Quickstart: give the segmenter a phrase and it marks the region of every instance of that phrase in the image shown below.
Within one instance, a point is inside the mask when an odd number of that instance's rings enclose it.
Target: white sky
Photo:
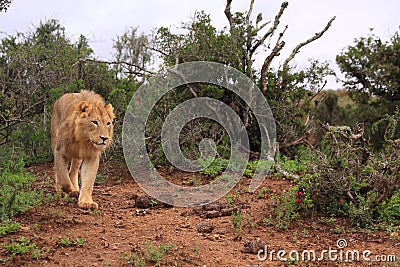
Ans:
[[[0,38],[6,33],[11,34],[32,30],[43,20],[56,18],[64,26],[69,37],[73,40],[83,34],[88,38],[97,58],[106,59],[112,59],[112,44],[116,37],[131,27],[139,27],[140,31],[149,32],[153,29],[162,26],[180,27],[181,22],[188,22],[196,11],[202,10],[211,15],[213,25],[220,29],[227,25],[227,20],[224,14],[226,0],[147,0],[143,1],[133,0],[70,0],[66,1],[54,0],[13,0],[8,12],[0,14]],[[312,58],[330,62],[333,69],[338,72],[334,57],[344,48],[353,44],[354,38],[369,35],[370,28],[374,28],[374,33],[383,39],[387,39],[400,29],[400,0],[288,0],[289,4],[281,20],[281,30],[285,25],[289,26],[284,38],[286,45],[282,52],[282,56],[275,61],[276,66],[283,62],[286,57],[298,43],[306,40],[316,32],[320,31],[333,16],[337,17],[332,26],[322,38],[303,48],[293,61],[299,67],[305,67],[308,59]],[[258,13],[262,11],[264,20],[272,20],[277,13],[282,2],[277,0],[255,0],[253,15],[253,21]],[[247,10],[250,0],[233,0],[232,12]],[[341,87],[332,78],[327,85],[331,88]],[[260,53],[257,61],[262,61],[268,53]]]

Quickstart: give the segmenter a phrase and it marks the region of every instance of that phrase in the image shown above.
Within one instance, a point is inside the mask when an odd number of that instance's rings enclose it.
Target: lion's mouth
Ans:
[[[105,146],[107,144],[105,142],[101,142],[101,143],[94,142],[95,145],[101,146]]]
[[[96,147],[101,147],[101,148],[107,145],[108,144],[104,142],[106,141],[98,142],[97,142],[93,140],[91,140],[91,143]]]

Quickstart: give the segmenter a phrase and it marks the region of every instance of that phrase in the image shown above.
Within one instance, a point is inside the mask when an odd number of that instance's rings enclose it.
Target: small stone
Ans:
[[[189,228],[190,227],[190,223],[186,222],[187,223],[183,223],[178,226],[181,228]]]
[[[137,209],[134,214],[137,216],[144,216],[148,214],[150,214],[150,210],[146,209],[141,210]]]
[[[212,211],[207,211],[205,215],[205,218],[215,218],[220,216],[220,212],[215,210],[210,210]]]
[[[126,227],[123,222],[118,221],[116,222],[115,223],[115,227],[120,228],[125,228]]]
[[[74,217],[73,220],[75,224],[83,224],[83,220],[79,219]]]
[[[26,226],[21,226],[20,229],[20,231],[27,232],[29,232],[30,228]]]
[[[214,227],[213,223],[211,222],[202,222],[204,223],[200,223],[197,227],[197,231],[200,233],[211,233],[213,231]]]
[[[220,239],[220,235],[218,234],[214,234],[213,236],[214,240],[219,240]]]
[[[244,247],[241,252],[253,254],[259,254],[257,253],[261,250],[264,251],[265,247],[265,243],[260,241],[256,241],[246,240],[244,242]]]
[[[136,196],[135,201],[135,202],[134,206],[138,208],[142,208],[146,209],[150,207],[151,206],[150,204],[151,198],[147,196]]]
[[[223,235],[227,233],[227,229],[225,228],[219,228],[221,229],[217,229],[216,232],[218,234]]]

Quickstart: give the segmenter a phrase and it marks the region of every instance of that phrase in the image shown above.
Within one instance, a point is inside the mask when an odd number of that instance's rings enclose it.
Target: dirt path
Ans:
[[[18,233],[4,237],[0,243],[8,243],[15,242],[23,236],[43,250],[39,259],[32,259],[30,255],[15,256],[5,265],[10,266],[136,266],[140,266],[140,260],[144,260],[144,266],[184,266],[274,266],[291,265],[278,259],[278,250],[287,251],[282,257],[296,256],[295,251],[299,253],[299,262],[293,262],[301,266],[337,266],[341,264],[348,266],[400,266],[400,240],[396,234],[379,231],[361,231],[353,228],[342,219],[330,220],[318,220],[300,219],[283,232],[272,226],[266,226],[263,220],[271,214],[271,195],[279,193],[291,186],[290,182],[277,178],[269,177],[261,187],[268,188],[268,192],[262,195],[259,190],[253,194],[246,191],[248,179],[243,179],[237,187],[230,192],[232,203],[226,206],[227,198],[218,201],[221,205],[209,213],[202,208],[151,207],[147,209],[135,207],[135,198],[146,195],[132,179],[123,165],[103,164],[99,172],[102,184],[95,187],[94,198],[100,205],[100,211],[85,211],[78,208],[74,202],[64,198],[37,208],[16,218],[23,227]],[[44,190],[52,193],[51,163],[30,168],[42,178],[38,185]],[[221,216],[221,209],[240,206],[242,212],[239,220],[242,224],[240,233],[233,228],[232,216]],[[362,254],[366,249],[371,251],[370,259],[375,260],[377,255],[395,255],[398,262],[382,264],[362,260]],[[323,262],[317,260],[323,250],[337,250],[336,256],[340,258],[341,251],[343,262],[329,261],[327,253]],[[344,263],[346,253],[350,251],[360,251],[360,262]],[[317,259],[313,261],[301,261],[302,252],[315,250]],[[268,253],[265,261],[261,261],[254,252],[267,245]],[[188,181],[190,176],[180,173],[170,173],[171,179]],[[345,239],[347,246],[340,250],[336,244],[339,239]],[[6,256],[5,250],[0,248],[1,259]],[[161,259],[151,261],[150,256]],[[162,256],[161,250],[169,252]],[[71,241],[70,245],[65,244],[67,240]]]

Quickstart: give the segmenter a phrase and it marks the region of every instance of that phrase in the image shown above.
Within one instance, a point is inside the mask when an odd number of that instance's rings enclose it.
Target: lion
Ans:
[[[91,91],[83,90],[79,93],[68,93],[63,95],[55,102],[51,122],[51,135],[52,149],[54,156],[54,166],[55,172],[56,190],[61,190],[69,194],[73,197],[78,197],[78,207],[85,209],[98,209],[98,204],[92,200],[92,194],[101,155],[112,143],[113,133],[113,122],[115,118],[112,105],[110,104],[105,105],[104,99],[98,94]],[[79,172],[81,177],[82,185],[79,192],[78,180]]]

